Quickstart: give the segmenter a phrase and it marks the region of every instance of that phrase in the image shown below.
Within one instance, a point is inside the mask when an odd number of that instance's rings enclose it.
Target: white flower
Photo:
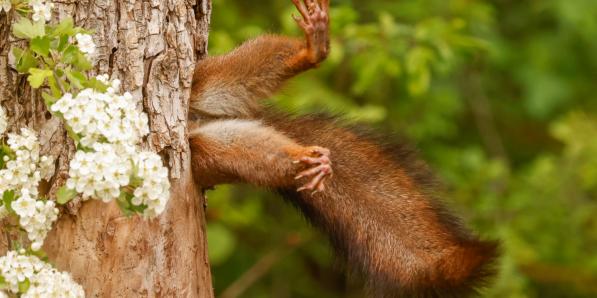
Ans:
[[[51,106],[51,110],[54,112],[59,112],[63,114],[67,111],[68,111],[70,107],[74,104],[73,97],[71,93],[65,93],[62,98],[61,98],[55,103]]]
[[[37,201],[31,198],[27,195],[22,196],[18,199],[15,201],[13,201],[11,206],[14,211],[21,217],[33,217],[35,214],[36,210],[35,203]]]
[[[21,197],[12,203],[11,207],[19,217],[19,223],[28,234],[28,238],[33,242],[31,248],[38,251],[41,247],[48,231],[51,229],[53,222],[57,220],[58,210],[55,206],[54,201],[43,201],[32,199],[26,191],[24,191]]]
[[[68,273],[60,272],[53,268],[48,264],[42,261],[38,257],[23,254],[23,252],[9,251],[6,255],[0,258],[0,273],[5,279],[7,286],[6,290],[15,295],[19,292],[18,283],[28,279],[30,285],[28,290],[19,297],[71,297],[75,298],[84,297],[84,292],[82,287],[75,282]],[[6,297],[6,293],[0,291],[0,298]]]
[[[92,146],[95,152],[89,152],[77,151],[74,158],[70,163],[69,178],[67,181],[67,187],[83,194],[85,199],[92,197],[99,198],[107,202],[117,198],[120,194],[121,188],[127,186],[129,182],[129,178],[132,172],[132,165],[128,154],[124,154],[123,150],[118,148],[119,145],[96,143]]]
[[[94,43],[91,35],[79,33],[75,35],[79,48],[81,51],[89,56],[93,55],[95,52],[96,47],[95,43]]]
[[[107,202],[116,199],[120,196],[121,190],[131,182],[130,177],[134,175],[140,181],[140,185],[135,185],[134,196],[132,200],[133,205],[146,207],[143,214],[146,217],[155,217],[163,212],[169,199],[170,184],[168,178],[168,170],[163,165],[160,156],[152,152],[138,152],[135,147],[101,143],[95,143],[92,148],[94,152],[77,151],[70,164],[69,177],[66,184],[67,187],[83,194],[84,199],[95,198]]]
[[[58,210],[55,206],[53,201],[43,201],[37,200],[39,182],[43,179],[48,179],[53,175],[54,169],[53,157],[40,156],[40,146],[34,132],[26,128],[22,128],[19,134],[9,134],[7,142],[10,150],[13,154],[12,158],[5,156],[4,160],[5,164],[5,168],[0,170],[0,194],[8,190],[12,190],[17,198],[12,202],[11,206],[19,218],[19,223],[23,229],[27,232],[29,240],[32,240],[32,247],[35,251],[40,248],[48,232],[51,228],[52,224],[57,218]],[[1,213],[6,213],[7,206],[1,206],[5,210]]]
[[[0,136],[2,136],[6,130],[7,128],[7,122],[6,115],[4,110],[0,105]],[[1,6],[0,9],[1,11]]]
[[[32,7],[33,11],[32,19],[37,22],[41,20],[46,22],[50,20],[52,11],[54,4],[48,1],[48,2],[44,0],[30,0],[29,4]]]
[[[8,138],[7,143],[10,149],[14,154],[15,158],[11,160],[8,156],[4,156],[5,168],[0,170],[0,193],[9,190],[14,190],[18,196],[26,192],[32,196],[37,196],[38,190],[38,185],[42,178],[48,180],[53,174],[53,169],[54,163],[53,158],[40,156],[40,146],[34,132],[26,128],[22,128],[19,134],[8,134]]]
[[[40,168],[40,172],[41,178],[42,178],[47,181],[54,175],[55,169],[54,159],[53,157],[41,156],[39,164]]]
[[[0,13],[3,9],[7,14],[11,9],[11,0],[0,0]],[[1,297],[2,297],[1,293],[0,296]]]
[[[109,76],[107,74],[104,74],[96,76],[96,79],[101,82],[107,85],[111,82],[109,82]]]
[[[168,170],[163,166],[161,158],[153,152],[140,152],[138,145],[149,132],[148,116],[137,108],[139,102],[128,92],[120,94],[121,81],[115,79],[110,81],[108,75],[100,75],[95,78],[109,86],[104,93],[89,88],[82,90],[77,95],[66,94],[51,107],[52,111],[61,113],[66,123],[80,138],[80,144],[85,148],[76,153],[70,164],[69,177],[66,184],[67,187],[83,195],[83,199],[100,199],[106,202],[119,198],[121,193],[131,182],[131,177],[135,176],[136,180],[132,204],[145,207],[144,216],[154,217],[162,213],[169,198]],[[77,39],[82,50],[91,39],[90,35],[77,35]]]
[[[137,169],[137,176],[144,181],[134,192],[134,197],[131,202],[135,205],[143,205],[147,206],[143,215],[146,217],[155,217],[163,212],[169,199],[169,192],[170,184],[168,178],[168,172],[167,168],[163,166],[160,156],[152,152],[141,152],[134,156],[133,160]]]
[[[138,144],[144,136],[149,133],[148,120],[147,115],[137,109],[137,101],[128,93],[121,95],[115,92],[120,88],[119,80],[107,81],[105,74],[97,78],[111,86],[106,93],[101,93],[91,89],[84,89],[73,98],[73,94],[66,94],[51,107],[52,111],[61,113],[67,124],[73,131],[81,136],[81,144],[86,147],[90,147],[100,140],[110,143],[130,146]]]

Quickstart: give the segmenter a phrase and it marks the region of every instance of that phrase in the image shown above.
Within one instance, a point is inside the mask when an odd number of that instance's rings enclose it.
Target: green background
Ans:
[[[272,103],[294,112],[326,111],[344,113],[348,119],[404,136],[420,150],[420,156],[429,163],[441,181],[446,203],[480,234],[502,241],[503,255],[499,262],[499,274],[482,297],[597,297],[597,0],[492,1],[470,0],[432,0],[414,1],[380,0],[358,1],[332,1],[332,54],[320,68],[294,78]],[[337,268],[325,237],[310,227],[297,211],[274,195],[249,187],[222,186],[208,193],[209,248],[216,294],[241,285],[240,297],[361,297],[360,285],[345,278]],[[253,1],[235,0],[214,0],[210,45],[210,55],[226,53],[247,39],[267,32],[302,36],[290,15],[295,12],[290,0]]]

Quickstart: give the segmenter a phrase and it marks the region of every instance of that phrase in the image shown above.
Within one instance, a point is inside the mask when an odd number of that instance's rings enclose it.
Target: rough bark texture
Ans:
[[[204,199],[193,184],[186,130],[188,100],[195,61],[206,53],[208,27],[211,5],[209,0],[146,0],[142,1],[110,0],[81,1],[65,0],[56,3],[55,17],[73,16],[77,25],[95,30],[94,38],[98,47],[96,73],[107,73],[122,80],[124,89],[143,100],[144,109],[150,117],[151,133],[144,145],[162,155],[170,167],[172,187],[170,202],[164,214],[153,221],[123,217],[116,205],[92,201],[69,206],[69,212],[64,212],[45,242],[44,248],[53,263],[61,270],[69,271],[85,289],[88,297],[213,297],[207,252],[204,224]],[[12,47],[20,45],[20,41],[10,37],[9,18],[2,12],[0,18],[0,101],[7,111],[11,130],[25,125],[40,132],[45,154],[50,154],[57,158],[57,174],[52,182],[51,193],[66,180],[68,162],[73,153],[74,146],[68,139],[60,121],[49,116],[38,93],[27,87],[26,77],[16,74],[10,52]]]

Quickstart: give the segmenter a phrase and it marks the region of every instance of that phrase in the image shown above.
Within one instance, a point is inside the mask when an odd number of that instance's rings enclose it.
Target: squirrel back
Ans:
[[[309,221],[328,235],[336,253],[352,275],[364,276],[370,293],[373,297],[460,297],[472,295],[494,272],[493,264],[498,254],[498,246],[496,242],[481,240],[469,232],[461,223],[459,219],[450,214],[435,196],[433,189],[433,181],[425,164],[416,158],[412,150],[403,145],[384,144],[383,139],[370,132],[352,128],[331,117],[316,115],[296,117],[267,110],[260,116],[265,124],[270,126],[303,144],[317,143],[331,150],[334,163],[334,176],[326,186],[326,191],[315,196],[292,189],[277,189],[285,198],[301,210]]]

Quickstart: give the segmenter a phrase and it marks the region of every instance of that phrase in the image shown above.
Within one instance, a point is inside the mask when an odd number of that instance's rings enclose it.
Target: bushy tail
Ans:
[[[460,297],[469,296],[476,293],[479,288],[486,285],[488,278],[492,276],[495,272],[495,261],[498,256],[498,246],[497,242],[472,240],[466,242],[442,259],[439,265],[439,275],[430,280],[430,287],[413,288],[410,293],[406,293],[405,297],[419,296],[424,297]]]
[[[372,297],[465,297],[471,295],[493,273],[492,264],[498,255],[497,243],[480,240],[466,229],[461,223],[436,200],[430,187],[426,166],[401,146],[385,145],[379,139],[343,126],[333,119],[314,116],[294,119],[285,115],[265,117],[265,122],[305,145],[316,145],[330,148],[335,175],[328,182],[326,190],[313,196],[305,193],[297,193],[293,190],[281,190],[282,194],[300,209],[309,220],[327,234],[340,259],[344,261],[351,275],[363,275]]]

